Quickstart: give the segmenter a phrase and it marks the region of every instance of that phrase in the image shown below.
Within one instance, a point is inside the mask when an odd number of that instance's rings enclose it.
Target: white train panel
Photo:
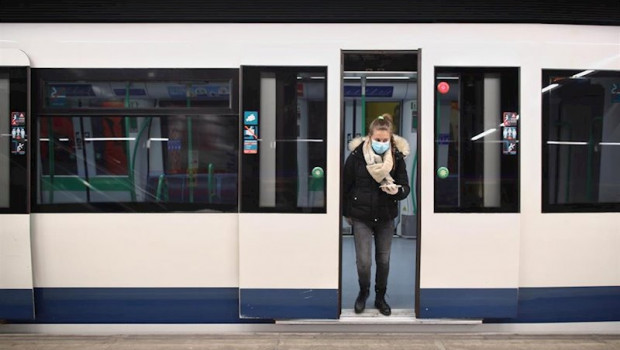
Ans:
[[[338,289],[338,270],[333,267],[338,265],[338,249],[330,249],[325,247],[338,247],[339,235],[331,229],[337,220],[335,215],[257,214],[241,214],[240,238],[241,243],[239,248],[240,264],[240,288],[305,288]]]
[[[519,249],[520,225],[517,214],[437,214],[427,221],[423,221],[422,231],[421,280],[421,288],[519,288]]]
[[[29,215],[19,214],[2,215],[2,223],[0,226],[0,289],[32,289],[33,285],[32,276],[30,225]]]
[[[238,214],[167,214],[32,214],[34,279],[36,288],[63,287],[238,287]]]
[[[575,213],[571,214],[544,214],[541,219],[530,221],[526,219],[522,219],[521,263],[520,268],[520,287],[552,287],[556,286],[569,287],[607,286],[620,285],[620,259],[617,251],[620,246],[620,230],[617,213],[606,213],[594,214]]]

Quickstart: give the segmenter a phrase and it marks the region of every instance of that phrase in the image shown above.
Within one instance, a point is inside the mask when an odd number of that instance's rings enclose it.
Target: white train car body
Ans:
[[[616,211],[551,213],[542,211],[543,176],[542,75],[544,70],[589,70],[620,71],[620,31],[619,27],[528,24],[52,24],[4,23],[0,25],[0,60],[5,67],[29,67],[33,74],[42,69],[240,69],[244,67],[323,67],[326,71],[326,111],[325,208],[324,212],[270,213],[243,212],[240,202],[233,211],[215,212],[36,212],[1,216],[0,286],[7,292],[25,290],[32,299],[25,313],[10,314],[15,305],[4,305],[0,318],[38,323],[243,323],[295,318],[337,319],[351,301],[339,301],[341,232],[341,174],[344,146],[342,53],[364,51],[375,52],[408,51],[418,54],[419,162],[419,281],[417,318],[471,318],[494,322],[553,322],[620,321],[620,214]],[[472,68],[515,68],[518,72],[519,116],[519,206],[516,212],[439,212],[435,210],[435,71],[441,67]],[[39,118],[31,112],[31,126]],[[244,109],[238,108],[239,118],[243,118]],[[616,121],[620,110],[614,109]]]

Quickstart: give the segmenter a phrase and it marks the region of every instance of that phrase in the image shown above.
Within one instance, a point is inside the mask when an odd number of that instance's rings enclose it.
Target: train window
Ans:
[[[239,133],[243,136],[241,208],[243,212],[271,212],[324,213],[326,209],[325,192],[327,109],[326,94],[326,67],[242,67],[243,122]]]
[[[9,129],[11,124],[9,120],[10,116],[9,97],[9,81],[8,74],[2,74],[0,77],[0,157],[0,208],[8,208],[10,201],[10,146],[11,142],[9,138],[11,134]]]
[[[620,93],[620,71],[573,70],[543,70],[542,77],[543,162],[542,167],[543,199],[542,208],[543,212],[587,212],[602,211],[615,212],[620,211],[620,180],[617,175],[620,170]]]
[[[435,160],[434,200],[435,212],[519,212],[519,68],[458,68],[436,67],[435,72]]]
[[[66,89],[62,94],[67,97],[61,105],[51,101],[49,93],[50,87],[75,86],[74,76],[102,75],[102,70],[35,70],[34,89],[38,91],[35,115],[37,137],[36,158],[36,175],[33,185],[36,190],[35,210],[42,211],[212,211],[236,212],[238,192],[238,111],[211,104],[211,100],[193,101],[194,93],[187,93],[185,104],[176,101],[179,80],[193,74],[198,78],[210,76],[211,70],[108,70],[107,79],[118,73],[120,79],[160,76],[168,76],[172,82],[160,81],[146,84],[149,96],[158,100],[143,104],[119,103],[107,98],[83,98],[87,91],[100,95],[100,86],[135,86],[130,82],[86,80],[90,88]],[[238,70],[229,70],[229,86],[237,85]],[[227,98],[231,101],[236,98],[233,88]],[[197,87],[201,82],[184,84]],[[131,92],[125,98],[130,99]],[[170,107],[164,110],[159,107]]]
[[[166,82],[157,81],[153,82],[137,81],[98,81],[64,82],[54,81],[45,83],[45,107],[57,109],[64,108],[79,109],[104,108],[231,108],[232,101],[231,96],[231,80],[226,80],[214,81],[188,81]]]
[[[28,178],[29,132],[27,84],[28,67],[0,67],[0,214],[21,214],[28,213]]]

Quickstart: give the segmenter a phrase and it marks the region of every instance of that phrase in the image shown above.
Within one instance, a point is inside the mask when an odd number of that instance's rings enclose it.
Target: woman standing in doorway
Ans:
[[[345,163],[343,190],[343,214],[354,230],[357,272],[360,289],[354,308],[356,313],[361,313],[365,308],[366,301],[369,295],[372,259],[372,240],[374,235],[377,270],[375,281],[375,306],[383,315],[390,316],[391,310],[385,299],[387,285],[392,237],[394,233],[394,219],[398,214],[398,201],[406,198],[410,191],[404,158],[410,153],[410,147],[405,139],[393,134],[392,116],[384,113],[370,124],[367,137],[359,137],[351,141],[349,145],[351,152]]]

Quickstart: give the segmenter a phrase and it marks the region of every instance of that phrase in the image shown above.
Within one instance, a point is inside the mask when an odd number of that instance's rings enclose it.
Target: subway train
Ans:
[[[0,23],[0,320],[11,325],[70,324],[229,324],[233,325],[314,324],[381,324],[396,319],[406,324],[504,324],[620,322],[620,29],[616,26],[531,24],[427,24],[233,23],[189,24],[124,23]],[[357,287],[352,229],[342,217],[342,173],[350,141],[367,134],[369,122],[386,112],[393,116],[395,132],[409,142],[411,151],[405,160],[411,194],[399,203],[393,239],[387,299],[395,313],[387,318],[369,307],[362,315],[352,312]]]

